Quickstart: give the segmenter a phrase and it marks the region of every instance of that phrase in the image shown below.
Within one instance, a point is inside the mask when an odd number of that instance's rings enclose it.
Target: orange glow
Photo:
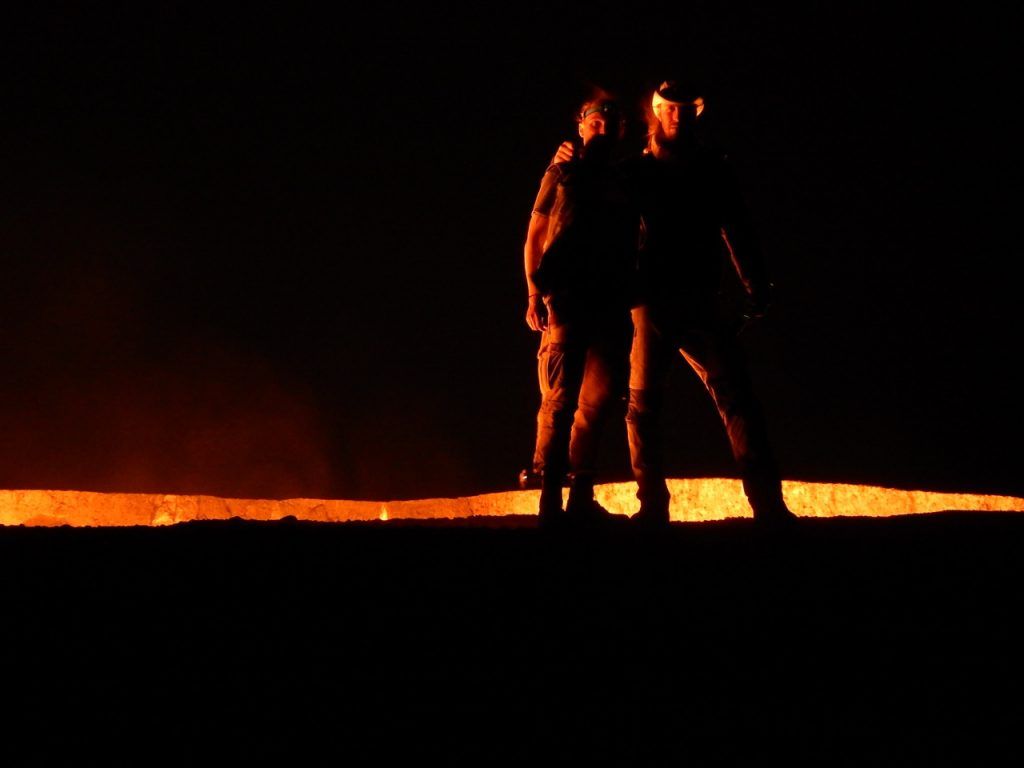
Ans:
[[[276,520],[290,515],[298,519],[323,522],[376,521],[402,519],[456,519],[478,516],[535,515],[540,491],[516,491],[458,498],[397,501],[363,501],[296,499],[279,500],[233,499],[208,496],[101,493],[76,491],[0,490],[0,525],[53,526],[160,526],[197,520],[212,520],[236,517],[260,521]],[[799,516],[820,518],[846,516],[882,517],[953,510],[968,511],[1024,511],[1024,498],[1017,497],[901,490],[859,485],[786,481],[783,489],[790,508]],[[751,517],[738,479],[670,479],[672,520],[690,522]],[[631,514],[637,509],[634,483],[601,484],[596,491],[598,500],[612,512]]]

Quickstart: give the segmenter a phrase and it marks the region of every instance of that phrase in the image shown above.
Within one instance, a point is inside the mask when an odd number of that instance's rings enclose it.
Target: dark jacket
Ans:
[[[702,315],[712,312],[721,284],[725,257],[729,258],[748,294],[753,295],[768,291],[768,279],[758,242],[734,174],[724,155],[698,144],[681,151],[647,152],[626,164],[623,182],[641,215],[643,230],[638,261],[640,294],[644,302],[680,313]]]
[[[638,216],[623,187],[620,168],[598,152],[583,152],[581,158],[548,167],[533,211],[549,216],[547,246],[533,280],[543,293],[565,295],[590,303],[606,302],[615,305],[629,304],[632,298],[637,254]]]

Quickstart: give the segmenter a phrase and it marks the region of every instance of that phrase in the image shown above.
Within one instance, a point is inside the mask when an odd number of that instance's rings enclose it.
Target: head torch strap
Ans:
[[[592,106],[584,111],[581,118],[584,119],[590,115],[599,112],[605,115],[610,115],[617,114],[618,111],[613,104],[606,103]]]

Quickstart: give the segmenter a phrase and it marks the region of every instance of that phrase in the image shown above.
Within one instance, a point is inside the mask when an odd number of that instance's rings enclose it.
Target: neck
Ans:
[[[660,129],[651,137],[650,148],[652,153],[660,160],[670,160],[677,159],[696,145],[695,137],[689,132],[680,132],[673,138],[666,137]]]

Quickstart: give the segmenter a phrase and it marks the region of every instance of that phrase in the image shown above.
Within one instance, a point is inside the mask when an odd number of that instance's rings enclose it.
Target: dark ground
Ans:
[[[50,763],[57,753],[85,762],[145,764],[160,756],[181,764],[216,757],[234,762],[265,756],[282,765],[306,755],[340,762],[385,762],[397,755],[488,765],[503,758],[576,763],[609,760],[624,766],[648,763],[729,764],[781,755],[788,764],[852,765],[1010,762],[1021,715],[1020,596],[1024,516],[973,513],[909,518],[807,521],[783,540],[756,533],[747,522],[677,526],[660,537],[630,531],[562,538],[536,531],[523,519],[488,525],[198,523],[166,529],[1,529],[0,596],[4,606],[5,699],[21,717],[4,720],[8,736],[27,746],[34,761]]]

